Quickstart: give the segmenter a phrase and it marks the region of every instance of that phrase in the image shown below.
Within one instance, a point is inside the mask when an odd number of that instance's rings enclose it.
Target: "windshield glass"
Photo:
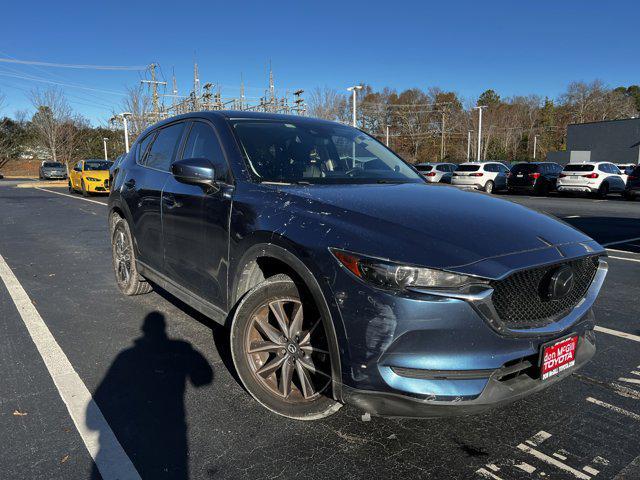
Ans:
[[[459,172],[474,172],[479,170],[480,166],[478,165],[467,164],[463,164],[458,167],[456,171]]]
[[[298,123],[275,121],[242,120],[234,122],[233,127],[242,149],[249,168],[260,181],[292,183],[342,183],[409,182],[422,183],[425,181],[411,167],[377,141],[356,129],[347,126],[305,122]]]
[[[567,172],[587,172],[595,170],[593,165],[583,164],[570,164],[565,166],[564,171]]]
[[[62,168],[63,165],[61,163],[57,162],[45,162],[43,165],[43,167],[48,168]]]
[[[95,160],[97,161],[86,161],[85,163],[84,170],[86,171],[90,171],[109,170],[110,166],[111,166],[111,162],[107,161],[101,161]]]

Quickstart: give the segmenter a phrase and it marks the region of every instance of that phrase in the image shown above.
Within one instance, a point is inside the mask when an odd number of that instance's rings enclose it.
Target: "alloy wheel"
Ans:
[[[330,365],[330,358],[321,318],[315,318],[312,322],[305,318],[303,305],[298,298],[279,298],[267,302],[255,310],[250,320],[245,337],[245,350],[248,363],[255,379],[272,394],[288,402],[296,403],[311,402],[320,396],[331,384]]]
[[[118,229],[115,234],[114,249],[114,254],[116,262],[116,274],[118,282],[124,284],[128,284],[131,277],[131,251],[130,244],[127,240],[125,233],[122,229]]]

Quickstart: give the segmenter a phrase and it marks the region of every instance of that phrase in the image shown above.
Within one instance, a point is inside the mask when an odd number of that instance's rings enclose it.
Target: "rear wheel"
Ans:
[[[289,276],[281,274],[269,278],[255,287],[246,294],[236,309],[231,330],[231,352],[238,375],[248,392],[262,405],[273,412],[286,417],[301,420],[314,420],[334,414],[342,405],[330,397],[332,389],[331,359],[323,321],[312,302],[303,300],[296,285]]]
[[[128,295],[136,295],[150,292],[152,289],[151,285],[142,277],[138,273],[135,260],[136,260],[135,252],[129,227],[127,222],[119,216],[115,214],[111,218],[112,232],[112,261],[118,287],[123,294]]]
[[[485,192],[490,194],[493,193],[494,189],[494,182],[490,180],[485,184],[484,189]]]
[[[74,193],[74,190],[72,186],[71,181],[69,181],[68,184],[68,189],[69,193]]]

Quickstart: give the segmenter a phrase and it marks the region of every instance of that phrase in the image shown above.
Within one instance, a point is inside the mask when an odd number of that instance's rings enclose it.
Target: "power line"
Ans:
[[[5,76],[18,78],[28,80],[63,86],[97,92],[101,93],[105,93],[115,95],[126,96],[128,93],[106,90],[98,89],[75,84],[69,84],[65,83],[46,80],[41,78],[28,75],[21,75],[9,73],[1,73],[0,71],[0,75]]]
[[[35,61],[22,60],[13,58],[4,58],[0,57],[0,62],[5,63],[10,63],[26,65],[34,65],[48,67],[65,68],[80,69],[101,70],[124,71],[141,71],[146,69],[146,66],[109,66],[97,65],[75,64],[69,64]]]

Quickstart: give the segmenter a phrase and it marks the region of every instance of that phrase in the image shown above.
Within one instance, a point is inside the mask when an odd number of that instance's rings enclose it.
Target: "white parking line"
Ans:
[[[107,205],[103,202],[98,201],[66,193],[60,192],[55,191],[39,187],[33,187],[38,190],[56,194],[59,195],[68,197],[79,200],[83,200],[89,202],[99,204],[104,206]]]
[[[618,381],[623,381],[623,382],[635,384],[640,385],[640,379],[630,378],[618,378]]]
[[[589,402],[602,407],[623,415],[627,416],[635,420],[640,421],[640,415],[621,408],[607,403],[591,397],[587,397],[586,400]]]
[[[526,453],[528,453],[542,461],[548,464],[556,467],[561,470],[571,474],[575,477],[581,480],[589,480],[592,478],[590,476],[563,463],[558,460],[543,453],[527,445],[520,443],[517,448],[521,450]]]
[[[576,218],[580,218],[580,215],[572,215],[568,216],[564,217],[564,218],[571,219]]]
[[[634,259],[622,257],[614,256],[609,256],[605,258],[607,258],[616,259],[626,261],[628,261],[640,263],[640,259]]]
[[[635,241],[640,240],[640,237],[637,237],[633,238],[617,241],[605,243],[601,244],[605,247],[612,245],[617,245],[631,242]]]
[[[614,252],[627,254],[632,255],[639,255],[640,253],[638,252],[631,252],[624,250],[615,249],[611,248],[607,248],[606,250]]]
[[[140,480],[140,476],[120,444],[85,385],[56,341],[26,292],[2,256],[0,254],[0,277],[4,283],[36,347],[45,364],[62,399],[89,453],[93,459],[102,477],[106,480]]]
[[[635,335],[599,326],[596,325],[594,329],[597,331],[622,338],[638,342],[640,342],[640,336]]]

